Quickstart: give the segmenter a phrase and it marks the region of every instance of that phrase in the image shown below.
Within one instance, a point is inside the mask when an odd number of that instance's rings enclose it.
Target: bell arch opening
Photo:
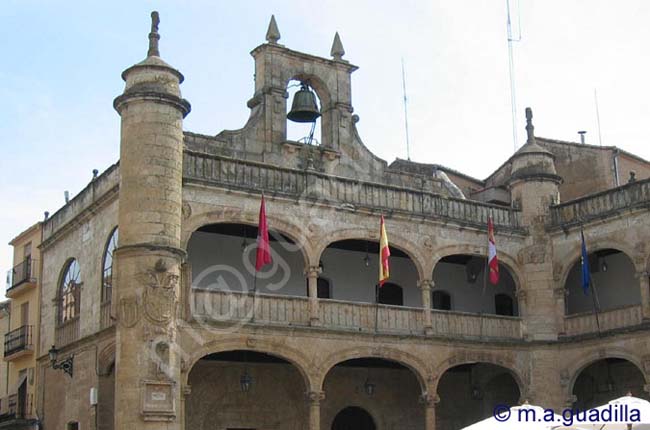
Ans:
[[[322,105],[321,100],[309,77],[299,77],[289,80],[287,87],[288,99],[286,113],[287,117],[286,140],[292,142],[303,144],[319,146],[322,142],[322,117],[321,113]]]
[[[437,390],[440,400],[436,408],[436,428],[458,430],[493,415],[494,408],[498,405],[514,406],[518,404],[521,396],[520,388],[515,378],[509,369],[489,363],[473,363],[459,365],[448,369],[440,379]]]
[[[439,310],[446,310],[475,313],[481,313],[505,316],[519,316],[519,308],[516,295],[517,287],[513,276],[508,268],[503,264],[499,263],[499,279],[496,285],[492,284],[486,277],[486,256],[463,254],[455,254],[446,256],[439,260],[434,269],[433,274],[434,288],[432,294],[443,290],[447,296],[441,305],[441,297],[432,296],[432,308]]]
[[[574,408],[585,409],[596,407],[629,394],[643,399],[650,400],[648,393],[644,389],[645,379],[643,373],[636,365],[629,361],[621,358],[606,358],[592,363],[581,370],[575,381],[572,392],[575,397]]]
[[[325,398],[321,405],[321,418],[325,428],[334,430],[361,429],[373,429],[385,422],[399,422],[403,428],[424,428],[424,410],[419,400],[422,392],[421,384],[413,370],[396,361],[372,357],[362,357],[342,361],[331,368],[325,376],[323,386]],[[348,426],[354,423],[360,427]]]
[[[217,428],[259,429],[268,427],[268,423],[280,423],[287,428],[308,428],[308,406],[304,399],[307,385],[302,373],[296,366],[280,356],[268,353],[249,350],[230,350],[206,355],[195,363],[188,376],[190,392],[185,401],[185,427],[198,429]]]
[[[596,251],[589,254],[588,261],[591,282],[588,288],[583,288],[583,273],[581,258],[577,259],[568,274],[565,283],[565,291],[566,295],[565,310],[567,315],[594,312],[594,305],[599,312],[641,304],[639,281],[635,278],[636,272],[635,267],[631,259],[624,252],[610,248]],[[597,292],[593,298],[593,291]]]

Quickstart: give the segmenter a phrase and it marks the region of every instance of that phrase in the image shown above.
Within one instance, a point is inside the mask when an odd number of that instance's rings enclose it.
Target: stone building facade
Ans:
[[[400,161],[389,165],[366,148],[357,132],[349,79],[357,67],[345,60],[343,46],[336,37],[330,60],[294,51],[280,44],[280,34],[273,18],[264,43],[253,50],[255,79],[250,118],[242,129],[206,136],[183,131],[183,119],[191,110],[179,91],[184,76],[160,58],[157,14],[153,14],[148,57],[124,72],[125,90],[113,103],[122,120],[120,160],[43,223],[41,307],[38,414],[45,429],[399,429],[455,430],[490,415],[495,404],[529,402],[553,408],[593,406],[628,392],[646,398],[650,382],[649,291],[650,163],[618,150],[619,163],[638,175],[631,183],[613,182],[605,150],[535,138],[531,111],[527,111],[528,142],[484,182],[445,168]],[[320,102],[320,145],[287,140],[288,87],[292,81],[307,83]],[[274,263],[256,275],[253,265],[261,194],[265,195]],[[580,229],[584,229],[600,308],[595,315],[575,281],[580,262]],[[384,214],[392,252],[390,284],[376,290],[379,215]],[[488,216],[494,220],[502,279],[495,287],[484,282]],[[61,372],[44,353],[54,344],[58,361],[73,360],[74,372]],[[592,156],[603,160],[603,169],[587,170]]]

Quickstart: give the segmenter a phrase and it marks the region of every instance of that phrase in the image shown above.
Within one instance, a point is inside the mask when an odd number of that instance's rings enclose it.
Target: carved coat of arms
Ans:
[[[118,312],[118,319],[119,323],[128,328],[132,327],[136,325],[140,318],[140,313],[139,309],[138,298],[134,296],[126,297],[121,299],[119,303]]]
[[[179,281],[179,275],[168,272],[162,260],[158,260],[153,270],[150,270],[138,276],[139,281],[146,287],[143,296],[143,305],[145,316],[152,322],[158,324],[165,324],[170,322],[174,316],[176,307],[176,287]]]

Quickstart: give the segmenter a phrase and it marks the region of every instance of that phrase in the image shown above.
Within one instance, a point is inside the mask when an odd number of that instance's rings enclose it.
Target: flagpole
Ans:
[[[256,312],[256,291],[257,275],[257,271],[256,269],[254,274],[253,291],[253,305],[251,322],[255,322]]]
[[[601,334],[601,330],[599,320],[598,310],[600,306],[599,301],[597,297],[597,293],[595,283],[590,275],[589,281],[590,279],[590,284],[592,291],[592,295],[593,309],[595,317],[597,328],[599,338]]]
[[[584,231],[582,225],[580,226],[581,244],[581,264],[583,288],[590,287],[592,291],[592,300],[593,312],[595,317],[598,335],[600,338],[601,332],[598,311],[599,305],[595,283],[592,279],[589,262],[589,255],[586,246],[586,241],[584,237]],[[587,282],[585,286],[585,278],[587,278]],[[584,293],[588,294],[588,288]]]
[[[375,333],[378,333],[378,319],[379,301],[378,303],[379,295],[379,288],[381,288],[378,284],[375,289]]]

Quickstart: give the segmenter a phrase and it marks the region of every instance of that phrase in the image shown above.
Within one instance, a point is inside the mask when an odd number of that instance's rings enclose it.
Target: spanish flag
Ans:
[[[379,270],[379,286],[381,287],[389,277],[389,262],[390,252],[388,240],[386,232],[384,218],[382,214],[380,224],[380,231]]]

